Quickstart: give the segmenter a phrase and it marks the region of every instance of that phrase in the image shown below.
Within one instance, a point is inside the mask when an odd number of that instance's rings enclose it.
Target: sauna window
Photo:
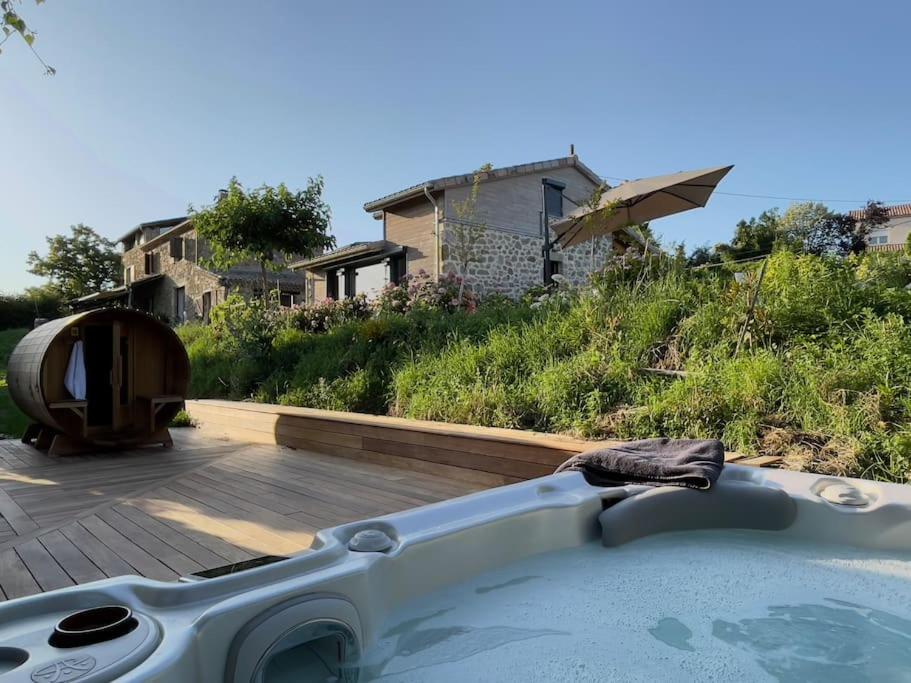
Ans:
[[[175,261],[179,261],[183,259],[184,252],[183,247],[183,239],[179,237],[175,237],[170,240],[170,255]]]

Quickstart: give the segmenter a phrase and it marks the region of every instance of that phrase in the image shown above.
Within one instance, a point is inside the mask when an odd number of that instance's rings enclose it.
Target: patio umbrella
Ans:
[[[632,225],[636,225],[698,207],[704,207],[719,182],[734,166],[726,166],[653,177],[627,182],[605,191],[595,209],[585,206],[580,207],[550,226],[563,249]]]

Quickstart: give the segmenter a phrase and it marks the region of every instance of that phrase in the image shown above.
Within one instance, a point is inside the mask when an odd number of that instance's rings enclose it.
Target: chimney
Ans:
[[[574,144],[571,143],[570,146],[569,156],[575,156],[575,149]]]

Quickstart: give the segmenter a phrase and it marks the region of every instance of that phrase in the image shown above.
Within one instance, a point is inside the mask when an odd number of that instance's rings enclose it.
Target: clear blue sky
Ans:
[[[44,248],[44,238],[80,221],[113,238],[139,222],[182,214],[189,203],[207,203],[233,174],[246,184],[286,182],[301,187],[310,175],[323,174],[338,243],[378,237],[381,226],[361,209],[364,202],[422,180],[470,170],[485,162],[504,165],[562,156],[573,142],[582,160],[602,175],[631,178],[728,163],[737,164],[720,189],[738,193],[822,198],[911,200],[911,40],[911,8],[906,2],[546,2],[285,2],[140,0],[50,0],[38,7],[26,0],[21,11],[40,35],[35,45],[59,73],[50,79],[20,41],[8,41],[0,58],[0,120],[3,137],[0,194],[0,292],[39,283],[24,271],[27,251]],[[692,246],[730,238],[736,220],[788,202],[717,195],[707,208],[654,223],[657,233]]]

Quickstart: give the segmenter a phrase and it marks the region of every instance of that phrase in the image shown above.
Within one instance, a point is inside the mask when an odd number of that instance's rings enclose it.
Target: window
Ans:
[[[549,218],[559,217],[563,217],[563,193],[564,185],[555,181],[544,180],[545,203],[547,212]]]
[[[354,269],[344,269],[344,292],[345,298],[353,298],[356,294],[356,279],[357,271]]]
[[[204,322],[208,323],[212,306],[212,292],[208,291],[203,293],[202,298],[202,317]]]
[[[299,297],[298,293],[292,292],[281,291],[279,296],[280,300],[280,305],[284,307],[291,307],[298,301]]]
[[[888,237],[884,235],[879,235],[877,236],[870,236],[868,239],[868,244],[873,245],[884,245],[888,243]]]
[[[183,239],[179,237],[175,237],[170,240],[170,255],[175,261],[179,261],[183,259]]]
[[[149,275],[158,273],[160,269],[160,255],[155,252],[145,254],[144,259],[144,271],[146,275]]]
[[[179,324],[185,322],[187,318],[186,313],[186,306],[185,287],[177,287],[174,291],[174,302],[175,322]]]
[[[391,258],[389,264],[389,281],[395,284],[399,284],[406,271],[406,263],[405,256],[403,255]]]
[[[338,271],[334,270],[331,270],[326,272],[326,297],[337,301],[339,297],[338,278]]]

